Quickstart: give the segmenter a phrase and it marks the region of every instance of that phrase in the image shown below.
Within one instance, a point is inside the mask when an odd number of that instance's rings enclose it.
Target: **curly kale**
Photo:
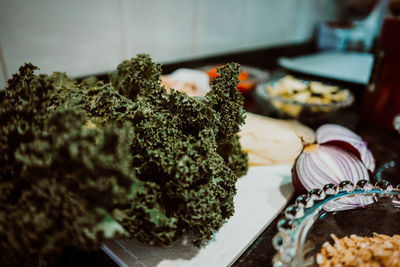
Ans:
[[[190,237],[193,244],[198,245],[209,239],[234,212],[233,198],[236,192],[235,185],[237,178],[247,172],[247,154],[241,150],[237,133],[244,122],[243,99],[237,89],[239,64],[230,63],[219,70],[220,75],[212,83],[212,90],[203,98],[193,98],[176,91],[167,92],[160,84],[161,66],[153,63],[148,55],[139,55],[135,58],[122,62],[115,73],[111,74],[110,83],[88,79],[78,82],[61,73],[35,76],[33,65],[26,65],[8,83],[7,93],[0,106],[0,149],[5,152],[0,155],[0,164],[5,167],[0,169],[0,192],[2,201],[0,211],[0,246],[24,254],[45,254],[70,246],[86,248],[98,245],[104,237],[111,237],[108,226],[122,227],[130,236],[151,245],[168,245],[185,235]],[[105,216],[111,223],[105,223]]]
[[[88,127],[86,115],[81,111],[69,109],[60,109],[53,112],[48,111],[56,90],[56,79],[44,75],[34,76],[35,66],[26,64],[9,80],[6,95],[0,104],[0,163],[0,241],[0,251],[2,262],[8,264],[23,265],[26,258],[51,257],[56,255],[71,246],[85,249],[98,248],[104,238],[111,238],[125,232],[121,226],[109,218],[116,204],[125,202],[137,184],[131,165],[129,150],[128,126],[117,128],[107,124],[102,131]]]
[[[194,244],[198,245],[205,240],[210,239],[212,235],[234,211],[233,200],[236,191],[235,184],[238,176],[247,173],[247,155],[241,150],[237,133],[244,120],[243,99],[237,88],[239,69],[239,64],[229,64],[220,69],[220,77],[216,78],[212,84],[213,90],[203,98],[192,98],[183,93],[175,91],[168,93],[160,84],[161,66],[153,63],[148,55],[139,55],[138,57],[121,63],[117,72],[111,75],[111,84],[98,83],[92,87],[82,84],[70,90],[62,92],[58,106],[70,105],[84,111],[93,123],[101,128],[104,123],[111,121],[120,124],[126,121],[131,122],[132,128],[130,151],[132,158],[132,163],[138,178],[142,183],[137,192],[130,202],[120,206],[120,211],[114,216],[133,237],[149,244],[164,245],[170,244],[184,235],[190,235]]]

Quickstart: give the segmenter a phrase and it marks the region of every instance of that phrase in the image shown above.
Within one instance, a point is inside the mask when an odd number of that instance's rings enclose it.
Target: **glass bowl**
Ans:
[[[373,185],[368,180],[361,180],[354,186],[350,181],[343,181],[337,186],[333,184],[326,185],[321,189],[315,189],[304,195],[300,195],[293,205],[287,207],[283,214],[283,218],[279,220],[277,224],[278,232],[273,239],[273,246],[277,251],[273,259],[273,266],[318,266],[316,256],[325,242],[332,243],[331,234],[335,235],[339,238],[354,234],[362,237],[371,236],[375,233],[390,235],[400,234],[400,185],[395,188],[387,181],[381,181]]]
[[[270,82],[258,84],[258,85],[255,91],[256,100],[268,115],[283,119],[296,119],[307,123],[308,122],[323,121],[340,109],[350,107],[354,101],[354,96],[352,92],[348,90],[348,95],[344,100],[327,104],[319,103],[313,103],[301,102],[276,95],[271,95],[267,90],[267,86],[275,87],[279,80],[275,80]],[[303,83],[307,84],[309,82],[304,80]]]

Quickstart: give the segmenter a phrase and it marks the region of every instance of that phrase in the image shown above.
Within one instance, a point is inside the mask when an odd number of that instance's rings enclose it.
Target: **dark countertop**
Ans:
[[[376,166],[375,176],[386,162],[395,161],[395,167],[382,172],[380,176],[385,179],[396,185],[400,183],[400,136],[398,133],[378,128],[361,120],[360,115],[360,108],[364,89],[361,85],[343,84],[355,93],[356,97],[355,103],[353,107],[339,112],[325,121],[326,122],[339,124],[353,130],[367,141],[372,152],[376,159]],[[185,67],[196,68],[207,65],[233,61],[238,62],[245,65],[254,66],[271,71],[273,75],[280,75],[283,71],[277,68],[276,63],[276,59],[281,56],[293,56],[315,52],[314,46],[311,42],[305,44],[272,48],[250,52],[245,52],[234,54],[166,65],[163,67],[164,73],[169,73],[178,68]],[[233,266],[271,266],[271,261],[275,251],[272,245],[272,238],[277,233],[276,224],[280,216],[278,216],[249,247],[234,264]],[[91,253],[79,252],[72,250],[66,252],[58,262],[57,266],[116,266],[114,262],[101,251],[96,251]],[[260,107],[255,100],[253,92],[246,96],[245,101],[245,107],[247,111],[264,115],[267,115]],[[322,122],[310,124],[311,128],[316,129]],[[294,198],[289,201],[289,204],[293,202]]]

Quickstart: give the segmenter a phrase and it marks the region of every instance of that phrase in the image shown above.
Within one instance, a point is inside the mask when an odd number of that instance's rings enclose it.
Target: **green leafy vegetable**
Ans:
[[[82,248],[96,247],[105,238],[115,238],[113,229],[151,245],[169,245],[186,234],[196,246],[209,239],[234,212],[233,200],[237,178],[247,172],[247,154],[242,151],[237,133],[244,122],[243,98],[237,90],[239,64],[230,63],[219,70],[220,75],[212,83],[213,90],[203,98],[192,98],[175,90],[169,93],[160,84],[161,66],[153,63],[148,55],[139,55],[135,58],[122,62],[115,73],[111,74],[109,83],[88,79],[78,82],[61,73],[50,75],[34,75],[35,66],[27,64],[8,83],[5,96],[0,104],[0,149],[5,152],[0,154],[0,248],[24,255],[50,255],[72,245]]]
[[[0,105],[0,166],[0,253],[5,258],[1,261],[6,265],[22,265],[26,259],[38,254],[42,257],[52,256],[71,246],[88,249],[98,247],[105,236],[100,226],[118,202],[126,199],[136,185],[129,152],[127,127],[115,128],[110,125],[105,126],[103,131],[97,131],[84,126],[86,119],[84,113],[70,109],[63,109],[53,112],[48,112],[51,100],[56,91],[52,77],[42,75],[37,77],[33,72],[36,68],[27,63],[9,82],[5,97]],[[122,227],[120,233],[124,234]]]
[[[203,98],[192,98],[183,93],[173,91],[169,94],[160,85],[161,66],[153,64],[148,56],[142,54],[136,58],[122,63],[111,78],[114,87],[122,94],[135,103],[136,107],[127,106],[117,117],[132,120],[133,131],[131,151],[133,156],[133,163],[139,179],[145,184],[130,204],[121,209],[125,215],[117,218],[133,236],[149,244],[164,245],[172,243],[184,234],[190,235],[193,243],[198,244],[211,238],[213,232],[219,229],[224,221],[233,214],[233,200],[237,175],[243,175],[247,170],[247,156],[240,148],[237,135],[240,126],[244,121],[243,99],[237,88],[239,69],[239,64],[230,64],[220,69],[221,77],[215,79],[212,85],[213,90]],[[89,116],[95,119],[99,115],[91,112]],[[108,111],[107,113],[111,117],[113,113]],[[86,106],[85,110],[91,111]]]

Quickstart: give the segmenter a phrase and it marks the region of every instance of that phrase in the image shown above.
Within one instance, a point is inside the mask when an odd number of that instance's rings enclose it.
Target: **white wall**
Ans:
[[[120,61],[144,52],[151,54],[154,60],[166,63],[230,52],[247,50],[275,45],[307,41],[312,35],[316,22],[335,17],[335,5],[333,0],[159,0],[70,0],[66,1],[48,0],[0,0],[0,43],[9,77],[18,70],[19,66],[25,62],[31,62],[41,68],[41,72],[64,71],[73,76],[107,72],[115,68]],[[4,79],[0,77],[0,88],[4,87]]]

